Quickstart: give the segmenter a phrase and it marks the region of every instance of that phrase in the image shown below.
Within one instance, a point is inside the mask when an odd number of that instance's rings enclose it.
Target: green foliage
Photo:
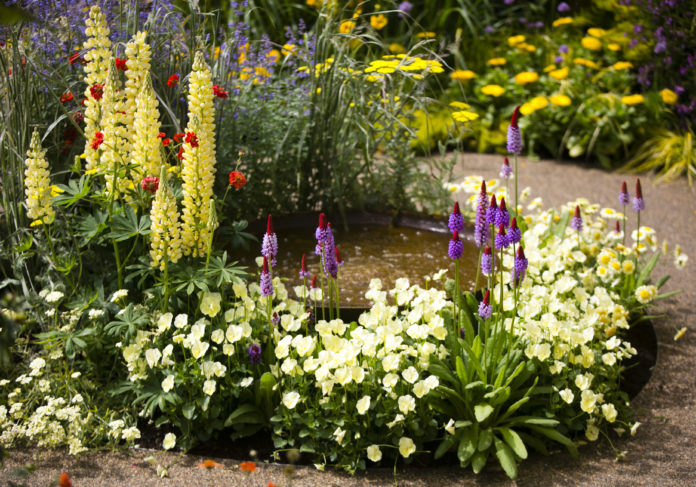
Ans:
[[[686,173],[690,185],[694,184],[693,180],[696,175],[696,146],[694,142],[693,132],[676,132],[663,129],[656,131],[641,145],[633,156],[621,170],[636,172],[656,171],[657,175],[657,181],[669,182]]]

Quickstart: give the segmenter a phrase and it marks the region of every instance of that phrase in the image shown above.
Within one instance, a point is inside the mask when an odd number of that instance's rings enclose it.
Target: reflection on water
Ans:
[[[454,277],[454,262],[446,255],[451,234],[404,227],[392,228],[386,225],[352,225],[348,233],[339,228],[333,230],[336,244],[345,263],[339,270],[340,302],[349,307],[362,307],[370,305],[364,296],[371,278],[381,278],[384,289],[391,289],[397,278],[407,277],[411,284],[425,285],[425,276],[433,274],[443,268],[448,269],[448,277]],[[320,270],[319,256],[314,255],[315,244],[314,229],[276,229],[279,250],[275,275],[288,278],[287,285],[292,296],[291,287],[302,283],[298,275],[302,253],[307,253],[306,264],[309,272],[319,274]],[[462,289],[473,290],[478,256],[478,251],[472,240],[464,239],[464,255],[460,263]],[[255,269],[253,259],[260,254],[260,245],[257,253],[245,256],[242,262]]]

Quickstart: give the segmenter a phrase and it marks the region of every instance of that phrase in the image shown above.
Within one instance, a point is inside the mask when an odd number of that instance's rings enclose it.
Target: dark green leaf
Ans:
[[[502,434],[503,438],[507,444],[519,458],[526,459],[528,455],[526,448],[523,441],[517,433],[513,430],[506,427],[497,428]]]
[[[510,478],[514,480],[517,476],[517,463],[513,452],[505,443],[498,439],[495,439],[496,456],[501,466],[508,476]]]

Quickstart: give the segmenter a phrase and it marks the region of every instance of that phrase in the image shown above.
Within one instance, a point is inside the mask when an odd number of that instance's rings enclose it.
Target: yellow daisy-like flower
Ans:
[[[479,118],[479,115],[473,112],[466,110],[458,111],[452,113],[452,118],[456,121],[462,123],[470,122]]]
[[[471,108],[469,104],[462,102],[457,101],[453,101],[449,103],[449,106],[461,110],[467,110]]]
[[[621,97],[621,101],[623,104],[630,105],[634,105],[639,104],[644,102],[644,98],[643,95],[639,94],[632,94],[634,95],[629,95]]]
[[[498,85],[493,84],[491,85],[487,85],[482,87],[481,90],[482,93],[489,96],[499,97],[500,96],[505,92],[505,88],[502,87]]]
[[[525,85],[529,83],[535,82],[539,79],[539,75],[535,72],[528,71],[519,73],[515,76],[515,80],[518,84]]]
[[[676,104],[676,103],[678,99],[678,95],[673,91],[669,89],[666,88],[662,90],[659,93],[664,103],[672,105]]]
[[[633,68],[633,64],[629,62],[623,61],[619,61],[612,66],[616,70],[624,70]]]
[[[594,28],[589,28],[587,32],[588,34],[589,35],[594,37],[599,38],[603,37],[606,33],[605,29],[600,28],[592,27]]]
[[[348,20],[342,22],[339,27],[339,32],[345,34],[349,33],[350,32],[355,28],[356,24],[355,22]]]
[[[545,108],[548,104],[548,100],[542,96],[535,97],[528,102],[524,103],[520,108],[520,113],[524,115],[528,115],[538,110]]]
[[[420,39],[431,39],[436,37],[436,32],[426,31],[424,32],[420,32],[416,34],[416,37]]]
[[[266,54],[266,58],[274,64],[277,63],[280,58],[280,52],[276,49],[272,49]]]
[[[514,47],[521,43],[525,42],[526,38],[524,35],[518,35],[507,38],[508,44],[510,47]]]
[[[370,25],[376,30],[381,30],[387,25],[388,21],[386,16],[382,14],[378,14],[376,15],[372,15],[370,18]]]
[[[487,61],[487,64],[493,66],[501,66],[506,64],[506,59],[502,57],[498,57],[496,58],[492,58]]]
[[[282,46],[281,51],[282,55],[286,57],[291,56],[295,54],[297,50],[297,46],[293,44],[287,43]]]
[[[569,106],[571,104],[571,100],[568,96],[561,94],[557,94],[559,95],[554,95],[549,98],[549,102],[554,105],[556,106],[563,107]]]
[[[553,27],[558,27],[563,25],[572,24],[574,20],[570,17],[563,17],[554,21],[552,24]]]
[[[450,78],[454,80],[461,81],[467,81],[474,78],[476,75],[473,71],[469,70],[455,70],[454,72],[450,73]]]
[[[402,54],[406,52],[406,49],[401,44],[397,43],[393,43],[388,46],[389,53],[390,52],[394,54]]]
[[[546,73],[556,70],[556,66],[555,64],[551,64],[547,66],[542,70]]]
[[[576,58],[573,60],[574,64],[581,65],[595,69],[599,69],[599,65],[593,61],[582,58]]]
[[[607,47],[608,47],[608,49],[615,52],[621,50],[621,45],[617,43],[609,43]]]
[[[600,40],[594,37],[584,37],[581,41],[581,45],[587,49],[592,50],[600,50],[602,46],[602,44]]]
[[[568,67],[565,67],[549,72],[549,76],[550,76],[555,79],[560,81],[568,77],[569,73],[569,71]]]
[[[534,45],[529,44],[525,44],[523,48],[528,52],[535,52],[536,48]],[[522,46],[519,46],[520,49],[522,49]]]

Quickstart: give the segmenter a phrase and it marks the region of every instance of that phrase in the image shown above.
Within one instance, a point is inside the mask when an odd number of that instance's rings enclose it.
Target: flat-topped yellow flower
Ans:
[[[355,28],[356,24],[355,22],[348,20],[343,22],[342,22],[339,27],[339,32],[345,34],[349,33],[350,32]]]
[[[599,50],[602,48],[602,44],[600,40],[594,37],[585,37],[581,39],[581,45],[587,49],[592,50]]]
[[[588,29],[587,34],[594,37],[598,38],[603,37],[606,33],[605,29],[594,27]]]
[[[665,88],[659,92],[663,102],[672,105],[676,104],[677,100],[678,100],[678,95],[673,91],[669,89]]]
[[[557,80],[563,80],[567,78],[569,74],[569,69],[568,67],[564,67],[559,69],[549,72],[549,76]]]
[[[581,65],[595,69],[599,69],[599,65],[593,61],[582,58],[576,58],[573,60],[574,64]]]
[[[621,45],[617,43],[609,43],[607,46],[609,50],[616,52],[617,51],[621,50]]]
[[[508,44],[510,47],[514,47],[521,43],[525,42],[526,38],[524,35],[517,35],[508,38]]]
[[[444,69],[439,61],[435,60],[427,60],[417,57],[406,56],[402,54],[394,56],[384,56],[384,58],[370,62],[368,67],[363,71],[366,73],[382,73],[384,74],[393,72],[397,70],[404,72],[416,72],[416,71],[432,73],[443,73]]]
[[[406,52],[406,50],[404,46],[398,43],[393,43],[388,46],[389,53],[390,52],[394,54],[402,54]]]
[[[436,32],[426,31],[424,32],[420,32],[416,34],[416,37],[420,39],[431,39],[436,37]]]
[[[450,78],[454,80],[461,81],[467,81],[474,78],[477,75],[473,71],[469,70],[456,70],[450,73]]]
[[[475,120],[480,116],[476,113],[472,112],[468,110],[461,110],[452,113],[452,118],[456,121],[462,123],[469,122]]]
[[[525,85],[529,83],[535,82],[539,79],[539,75],[535,72],[528,71],[519,73],[515,76],[515,80],[518,84]]]
[[[557,94],[559,95],[554,95],[549,98],[549,102],[554,105],[556,106],[563,107],[568,106],[571,104],[571,100],[568,96],[561,94]]]
[[[639,104],[644,102],[644,98],[643,95],[639,94],[632,94],[634,95],[629,95],[621,97],[621,101],[623,104],[630,105],[634,105]]]
[[[376,30],[381,30],[387,25],[388,21],[386,16],[382,14],[378,14],[376,15],[372,15],[370,18],[370,25]]]
[[[487,61],[487,64],[493,66],[501,66],[506,64],[506,59],[502,57],[498,57],[496,58],[492,58]]]
[[[524,115],[528,115],[538,110],[545,108],[548,104],[548,100],[542,96],[532,98],[529,102],[524,103],[520,108],[520,113]]]
[[[492,85],[487,85],[482,87],[481,90],[482,93],[489,96],[499,97],[500,96],[505,92],[505,88],[495,84],[490,84]]]
[[[623,61],[619,61],[612,66],[616,70],[624,70],[633,68],[633,64],[629,62]]]
[[[572,24],[574,20],[570,17],[562,17],[560,18],[555,20],[552,24],[553,27],[558,27],[563,25]]]

